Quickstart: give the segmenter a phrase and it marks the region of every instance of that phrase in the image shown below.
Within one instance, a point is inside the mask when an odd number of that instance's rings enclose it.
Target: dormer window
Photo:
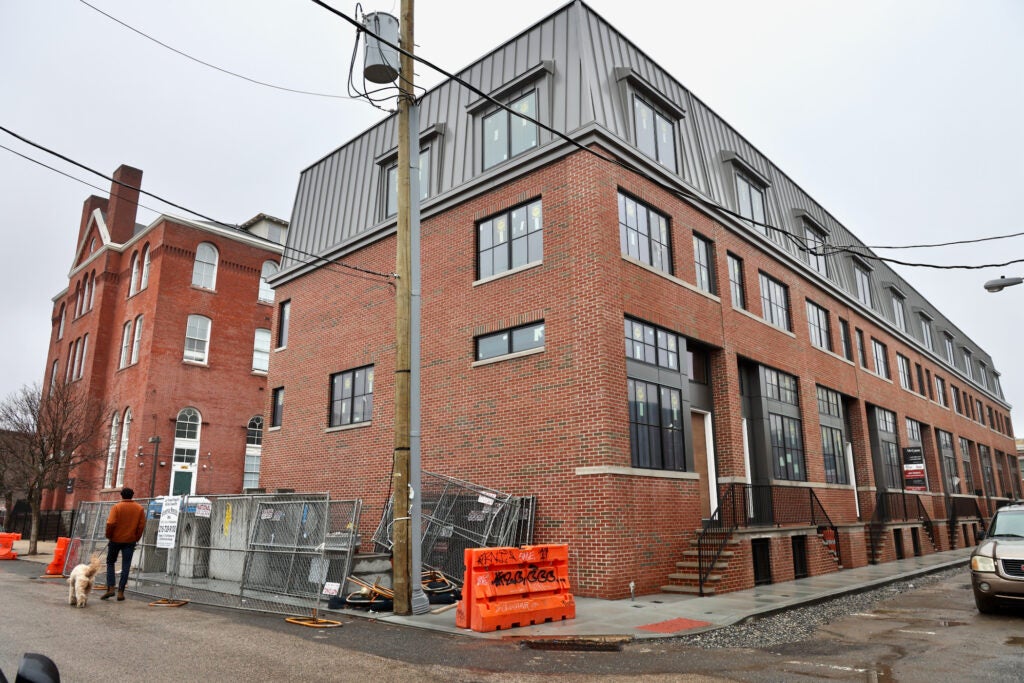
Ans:
[[[672,121],[639,96],[634,96],[634,117],[636,144],[640,151],[674,172],[678,171],[676,152],[675,125]]]
[[[537,91],[532,91],[510,102],[509,107],[517,114],[513,114],[503,108],[483,118],[483,169],[488,169],[497,164],[519,155],[538,145],[538,127],[535,122],[537,114]]]
[[[753,182],[747,177],[741,174],[736,174],[737,205],[739,214],[752,222],[754,228],[759,232],[767,236],[765,201],[763,188]]]
[[[934,351],[932,320],[925,313],[920,313],[920,320],[922,335],[922,340],[925,347],[930,351]]]
[[[826,240],[825,234],[805,220],[804,226],[805,236],[806,254],[810,267],[817,272],[825,277],[829,277],[827,260],[824,251]]]
[[[872,308],[871,283],[870,268],[864,263],[859,261],[855,261],[853,266],[854,270],[856,289],[856,294],[858,301],[868,307]]]
[[[907,326],[905,306],[905,298],[898,292],[892,289],[892,296],[891,301],[894,321],[897,327],[903,332],[907,332]]]

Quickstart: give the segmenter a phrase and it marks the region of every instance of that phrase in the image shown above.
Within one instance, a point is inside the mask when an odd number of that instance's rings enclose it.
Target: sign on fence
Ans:
[[[181,497],[177,496],[166,496],[162,502],[161,511],[156,542],[156,547],[168,549],[175,547],[175,540],[181,503]]]

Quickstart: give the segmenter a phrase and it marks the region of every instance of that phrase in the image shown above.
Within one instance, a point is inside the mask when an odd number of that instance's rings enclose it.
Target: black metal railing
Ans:
[[[72,510],[63,511],[40,511],[39,528],[37,540],[44,541],[55,541],[60,537],[70,537],[73,528],[76,512]],[[5,524],[6,532],[11,533],[20,533],[26,541],[31,535],[31,513],[27,511],[20,511],[9,516]]]
[[[724,486],[719,499],[719,506],[705,522],[697,541],[698,559],[698,580],[699,594],[705,596],[705,585],[715,566],[719,560],[730,537],[737,527],[736,500],[733,488]],[[744,508],[740,506],[739,511],[743,513]]]

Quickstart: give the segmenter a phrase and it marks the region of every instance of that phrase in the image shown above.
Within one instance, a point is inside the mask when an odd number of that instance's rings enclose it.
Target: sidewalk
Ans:
[[[967,566],[972,547],[874,565],[842,570],[834,573],[707,597],[662,593],[642,596],[632,600],[606,600],[576,597],[576,619],[486,633],[481,633],[455,627],[455,609],[421,615],[405,616],[349,610],[342,611],[347,615],[407,626],[487,639],[643,639],[662,638],[716,629],[739,622],[751,617],[779,611],[957,566]],[[56,542],[38,542],[38,555],[27,556],[28,540],[16,541],[13,547],[20,560],[47,565],[52,559]]]

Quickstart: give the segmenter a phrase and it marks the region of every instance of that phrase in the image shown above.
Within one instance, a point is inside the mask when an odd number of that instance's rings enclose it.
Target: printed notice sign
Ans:
[[[156,542],[156,547],[161,548],[173,548],[175,544],[175,540],[179,514],[182,500],[181,496],[168,496],[163,498]]]
[[[903,459],[904,489],[908,491],[927,491],[927,484],[922,447],[903,447]]]

